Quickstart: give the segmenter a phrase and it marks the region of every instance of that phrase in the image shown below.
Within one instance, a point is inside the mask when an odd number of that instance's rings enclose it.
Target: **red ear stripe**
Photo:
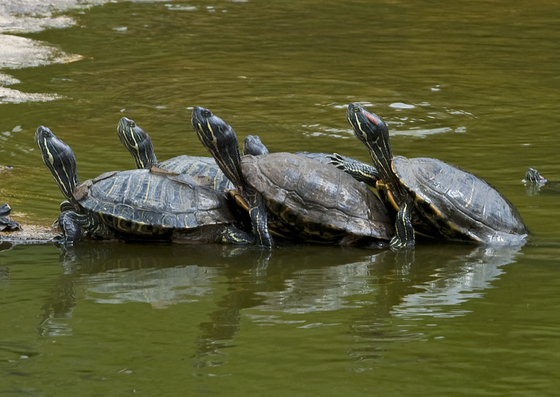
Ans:
[[[367,112],[363,112],[363,113],[370,121],[376,125],[378,125],[378,122],[376,118],[371,114]]]

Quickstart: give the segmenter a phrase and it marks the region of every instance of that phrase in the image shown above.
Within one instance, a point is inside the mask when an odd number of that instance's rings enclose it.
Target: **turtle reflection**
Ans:
[[[61,261],[64,271],[54,288],[50,298],[43,307],[43,319],[38,331],[43,335],[71,334],[72,330],[66,324],[65,318],[70,317],[78,299],[91,300],[100,304],[123,304],[135,302],[146,303],[157,309],[162,309],[174,304],[194,302],[211,292],[213,279],[222,273],[220,268],[238,260],[251,266],[266,266],[266,253],[249,247],[245,249],[232,246],[186,246],[119,244],[92,244],[74,246],[62,246]]]
[[[418,247],[415,251],[415,261],[422,266],[402,264],[397,266],[392,277],[381,277],[374,303],[352,321],[352,332],[355,337],[355,345],[349,352],[350,356],[359,361],[382,358],[387,345],[392,342],[424,339],[428,335],[418,326],[421,319],[433,318],[436,323],[438,318],[449,318],[466,315],[470,312],[462,306],[467,301],[483,297],[485,289],[492,288],[492,283],[504,274],[504,266],[514,262],[522,246],[480,247],[474,248],[467,246],[444,245]]]
[[[236,348],[235,338],[242,330],[242,320],[261,326],[305,328],[338,327],[344,335],[352,335],[352,342],[347,351],[351,358],[361,360],[381,357],[388,342],[425,338],[421,328],[411,326],[427,316],[434,318],[462,316],[466,314],[465,301],[479,298],[504,271],[503,266],[514,261],[520,247],[473,247],[469,245],[452,245],[418,246],[412,258],[387,250],[372,255],[370,251],[351,248],[306,246],[291,246],[271,251],[252,247],[210,246],[151,246],[107,244],[86,244],[76,247],[66,247],[62,254],[63,273],[43,309],[43,320],[39,329],[42,335],[72,334],[68,324],[78,300],[90,300],[100,305],[117,304],[146,304],[155,309],[162,309],[177,305],[192,305],[205,300],[205,305],[196,304],[196,308],[214,308],[199,314],[194,330],[198,329],[191,358],[196,375],[208,375],[214,367],[229,364],[228,350]],[[179,318],[188,325],[194,318]],[[316,314],[330,311],[328,316]]]

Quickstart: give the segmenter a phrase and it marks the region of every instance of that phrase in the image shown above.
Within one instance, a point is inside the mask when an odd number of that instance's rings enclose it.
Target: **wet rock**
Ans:
[[[8,232],[4,231],[0,231],[0,242],[5,243],[11,243],[12,245],[23,244],[38,244],[51,242],[55,241],[60,234],[58,230],[49,226],[25,224],[21,230]]]
[[[69,17],[61,15],[54,16],[52,12],[60,12],[73,8],[86,8],[107,2],[107,0],[1,0],[0,4],[0,69],[9,69],[31,67],[48,64],[72,62],[83,58],[79,55],[70,55],[48,44],[14,35],[20,33],[36,32],[49,28],[64,28],[74,25],[75,21]],[[48,101],[58,98],[57,94],[24,93],[15,89],[8,89],[3,86],[20,83],[18,80],[4,73],[0,73],[0,103],[4,102],[15,103],[30,101]]]
[[[60,98],[60,96],[56,94],[27,93],[22,92],[14,89],[4,88],[6,87],[0,87],[0,102],[11,103],[34,102],[40,102],[49,101],[55,99]]]

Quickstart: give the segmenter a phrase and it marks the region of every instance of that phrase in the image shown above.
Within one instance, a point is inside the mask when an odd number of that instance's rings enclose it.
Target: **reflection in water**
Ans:
[[[524,180],[526,193],[528,196],[547,195],[560,195],[560,182],[556,181],[548,181],[545,183],[529,183]]]
[[[9,271],[8,269],[2,266],[0,266],[0,288],[1,288],[8,285],[9,283],[10,276]]]
[[[421,138],[425,138],[430,135],[449,133],[463,133],[467,132],[467,128],[463,125],[457,126],[457,124],[465,124],[470,120],[476,118],[472,113],[462,110],[447,108],[435,109],[433,104],[426,102],[411,104],[396,102],[386,106],[398,112],[392,117],[387,118],[386,122],[390,127],[392,136],[407,136]],[[304,132],[304,136],[318,137],[325,136],[343,139],[354,138],[353,133],[351,128],[342,129],[320,124],[303,124]],[[330,103],[317,105],[328,108],[332,107],[334,113],[347,107],[347,104],[337,104]],[[375,107],[378,112],[383,108],[384,104],[373,104],[369,102],[359,101],[365,108]]]
[[[228,345],[239,330],[240,310],[260,302],[254,298],[254,292],[267,288],[266,280],[262,278],[266,271],[271,251],[252,247],[212,246],[169,246],[109,244],[82,244],[72,247],[65,247],[60,255],[64,272],[59,278],[48,300],[42,308],[43,319],[38,329],[42,336],[72,335],[72,330],[68,323],[78,299],[92,300],[99,304],[124,304],[143,301],[160,310],[174,304],[188,304],[211,298],[224,275],[231,285],[224,296],[216,303],[217,309],[208,315],[210,321],[199,324],[201,335],[195,342],[197,346],[194,366],[200,368],[222,364],[215,357]]]
[[[222,267],[234,261],[242,260],[257,267],[266,267],[268,251],[261,251],[252,247],[203,246],[189,247],[185,246],[151,245],[103,244],[93,243],[63,247],[61,253],[61,263],[64,270],[53,290],[50,298],[43,308],[43,320],[39,328],[40,335],[49,335],[72,334],[64,319],[71,317],[72,310],[76,305],[77,295],[81,299],[92,300],[100,304],[123,304],[133,302],[149,303],[154,308],[164,308],[173,304],[195,302],[212,291],[213,279],[223,273]]]
[[[431,276],[435,279],[413,286],[422,291],[405,296],[402,303],[393,308],[392,315],[398,317],[430,316],[439,317],[452,317],[464,314],[464,310],[457,306],[469,299],[482,297],[481,291],[490,287],[490,282],[503,273],[502,266],[515,261],[515,255],[519,252],[520,247],[506,247],[479,247],[469,254],[450,259],[444,267],[439,269]],[[446,310],[445,306],[454,306]]]
[[[440,110],[429,110],[430,104],[425,102],[417,105],[409,105],[401,103],[393,103],[388,106],[402,112],[387,120],[387,124],[391,127],[391,136],[408,136],[420,138],[424,138],[430,135],[449,133],[465,133],[467,130],[465,126],[456,126],[456,124],[461,123],[460,117],[465,117],[470,120],[475,117],[472,114],[465,111],[445,108]],[[304,136],[315,137],[328,136],[328,137],[344,139],[353,138],[353,133],[351,128],[342,129],[320,124],[303,124],[304,132]],[[335,110],[346,108],[347,104],[334,106]],[[359,102],[366,106],[373,106],[369,103]],[[324,105],[325,106],[332,106],[332,104]],[[448,125],[454,125],[453,128]]]
[[[375,286],[371,284],[372,269],[378,266],[383,266],[383,260],[392,255],[390,251],[383,252],[368,256],[357,262],[318,268],[307,268],[295,271],[289,279],[284,280],[284,286],[283,290],[266,291],[259,294],[263,299],[263,304],[254,308],[264,312],[280,312],[294,314],[299,314],[323,311],[331,311],[343,309],[357,307],[345,299],[345,297],[375,293]],[[279,322],[278,316],[266,315],[262,316],[253,316],[253,320],[264,324]]]
[[[164,308],[172,304],[193,302],[198,300],[197,298],[210,292],[210,286],[212,278],[219,274],[215,269],[207,269],[192,265],[184,267],[163,269],[142,269],[130,271],[122,271],[118,270],[106,272],[98,275],[91,275],[88,281],[88,288],[85,299],[92,299],[99,303],[110,303],[143,302],[151,304],[155,308]]]
[[[425,338],[423,332],[411,331],[411,323],[423,317],[443,318],[464,315],[467,311],[461,306],[468,300],[478,298],[504,270],[503,266],[514,261],[519,248],[492,248],[463,245],[420,246],[413,252],[396,254],[388,250],[374,252],[354,249],[308,246],[281,248],[269,251],[246,247],[240,248],[223,246],[209,247],[142,246],[118,244],[92,244],[65,248],[60,256],[64,270],[43,308],[43,319],[39,328],[40,334],[46,336],[72,335],[69,320],[79,299],[91,300],[98,304],[148,303],[155,309],[216,299],[207,321],[199,322],[200,335],[194,342],[196,347],[192,362],[196,372],[228,363],[227,349],[235,348],[234,337],[241,329],[241,319],[245,318],[258,325],[280,325],[304,328],[340,324],[340,315],[330,322],[325,316],[322,323],[308,314],[330,311],[358,310],[360,314],[350,319],[349,325],[355,342],[348,355],[357,360],[380,357],[385,342]],[[217,291],[225,291],[216,297]]]
[[[37,329],[40,336],[49,336],[72,335],[72,330],[68,324],[68,319],[72,316],[72,312],[76,305],[76,295],[74,279],[74,274],[66,272],[64,272],[58,279],[47,301],[42,307],[42,320]]]
[[[515,258],[521,247],[479,247],[450,245],[438,247],[417,247],[413,263],[405,263],[395,266],[395,274],[379,283],[375,304],[368,307],[366,311],[355,320],[351,326],[355,337],[356,346],[348,353],[352,358],[359,361],[382,358],[386,343],[425,339],[426,335],[418,329],[418,320],[425,317],[438,318],[447,318],[465,315],[469,311],[461,307],[466,301],[482,297],[484,289],[491,288],[491,282],[504,272],[503,266],[514,262]]]

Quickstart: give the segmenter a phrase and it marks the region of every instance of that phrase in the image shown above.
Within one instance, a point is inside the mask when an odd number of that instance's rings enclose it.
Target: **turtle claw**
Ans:
[[[69,244],[73,244],[74,241],[80,241],[82,238],[82,233],[81,228],[78,222],[76,213],[69,211],[67,211],[60,214],[58,218],[58,222],[59,226],[62,231],[62,235],[65,243]]]
[[[393,251],[397,251],[405,249],[412,249],[415,245],[415,240],[414,229],[411,220],[411,214],[412,208],[410,203],[405,203],[399,210],[396,217],[395,228],[395,234],[390,242],[390,247]]]
[[[333,155],[328,155],[326,156],[330,159],[329,163],[337,168],[342,170],[344,171],[346,167],[345,167],[343,158],[340,154],[336,153],[331,154]]]

